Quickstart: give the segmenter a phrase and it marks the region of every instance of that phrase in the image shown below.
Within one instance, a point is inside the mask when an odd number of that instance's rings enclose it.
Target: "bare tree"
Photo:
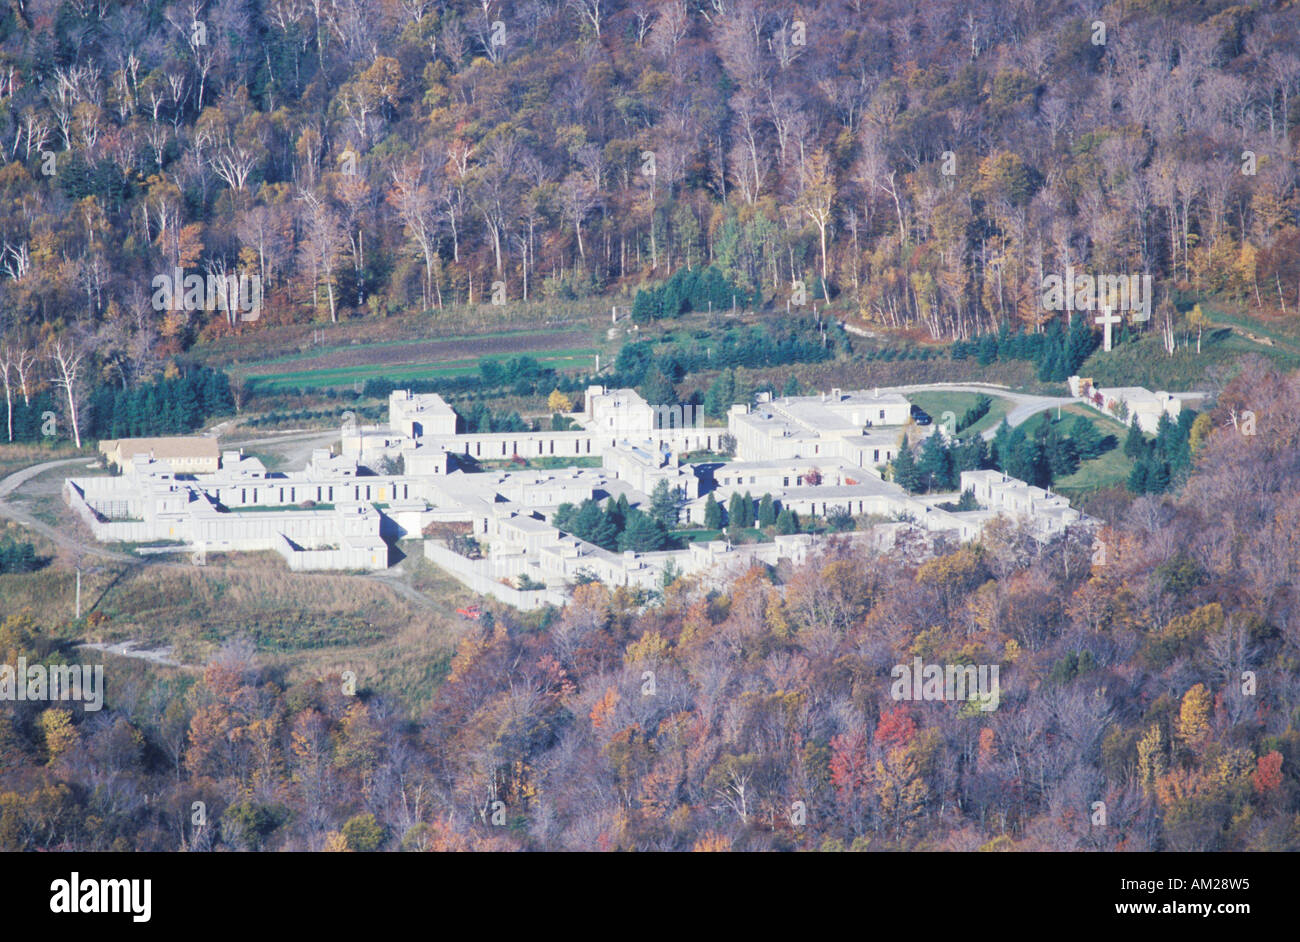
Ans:
[[[507,221],[515,202],[515,181],[512,174],[520,154],[518,143],[513,136],[503,134],[496,137],[488,146],[486,163],[478,173],[478,185],[474,188],[472,197],[483,218],[492,241],[496,272],[499,276],[503,270],[503,243]]]
[[[13,442],[13,403],[11,377],[14,361],[14,352],[7,346],[0,350],[0,379],[4,385],[6,401],[8,441]]]
[[[407,163],[393,173],[393,184],[388,199],[400,216],[410,237],[418,244],[423,257],[425,270],[422,285],[422,299],[424,311],[429,309],[437,244],[437,212],[434,195],[423,179],[423,168],[413,163]]]
[[[604,14],[604,0],[569,0],[569,7],[578,13],[580,20],[587,22],[591,25],[597,38],[601,36],[601,26]]]
[[[564,179],[560,195],[562,208],[565,217],[574,227],[581,260],[585,260],[585,252],[582,235],[582,222],[597,204],[598,200],[595,188],[587,177],[580,173],[572,172]]]
[[[30,406],[30,388],[27,380],[28,372],[35,366],[37,359],[35,351],[24,348],[19,348],[14,362],[14,366],[18,374],[21,391],[23,395],[25,406]]]
[[[833,201],[835,189],[829,158],[824,152],[817,150],[808,161],[808,170],[801,181],[802,187],[798,202],[801,211],[817,228],[820,236],[822,288],[824,296],[829,300],[829,294],[827,230],[831,222]]]
[[[666,59],[670,59],[676,53],[678,45],[682,42],[690,28],[690,15],[684,0],[662,0],[659,5],[650,30],[648,44],[652,51]]]
[[[66,337],[55,340],[48,355],[59,371],[53,379],[56,387],[64,390],[68,401],[69,417],[72,427],[76,448],[81,449],[77,404],[79,375],[85,353],[78,349],[72,338]]]
[[[301,191],[298,198],[306,205],[303,216],[304,238],[299,251],[303,259],[310,267],[312,273],[311,282],[314,305],[317,290],[321,285],[325,286],[332,323],[337,321],[336,282],[335,271],[345,238],[337,212],[325,202],[309,191]]]

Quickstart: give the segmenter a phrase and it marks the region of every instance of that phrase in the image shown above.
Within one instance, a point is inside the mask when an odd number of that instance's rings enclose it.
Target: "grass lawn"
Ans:
[[[1178,345],[1173,356],[1166,354],[1158,333],[1152,329],[1109,352],[1098,350],[1087,359],[1079,371],[1079,375],[1092,378],[1099,387],[1139,385],[1153,390],[1190,391],[1202,388],[1207,370],[1217,365],[1228,366],[1244,355],[1255,354],[1272,361],[1281,371],[1300,369],[1300,356],[1280,345],[1268,346],[1254,342],[1224,325],[1203,331],[1202,352],[1197,354],[1194,332],[1188,345],[1186,331],[1178,331]],[[1268,329],[1243,320],[1252,333],[1263,336]],[[1213,314],[1212,319],[1219,320],[1219,315]]]
[[[1294,353],[1300,350],[1300,331],[1292,320],[1268,320],[1225,311],[1210,303],[1202,302],[1202,309],[1212,326],[1229,325],[1238,327],[1256,336],[1270,339],[1290,352]],[[1191,332],[1190,341],[1195,344],[1195,334]],[[1204,350],[1204,335],[1201,342]]]
[[[733,530],[725,535],[722,530],[701,528],[670,531],[668,535],[670,539],[679,542],[682,547],[698,542],[707,542],[719,540],[725,540],[730,536],[732,544],[737,544],[771,542],[772,537],[761,528],[752,527],[739,530]]]
[[[310,510],[333,510],[336,506],[332,503],[315,503],[309,507],[305,507],[300,504],[262,505],[250,505],[227,508],[227,512],[235,513],[258,512],[280,512]]]
[[[328,345],[315,346],[305,351],[279,356],[257,361],[258,366],[280,365],[298,362],[308,362],[328,354],[344,351],[353,352],[358,349],[358,345],[337,343]],[[435,339],[440,342],[471,341],[487,338],[498,340],[509,338],[536,336],[544,336],[554,331],[543,329],[532,329],[530,330],[518,330],[496,331],[486,334],[453,333],[447,336],[439,336]],[[368,342],[364,345],[364,349],[389,349],[399,354],[403,348],[424,345],[428,343],[427,339],[422,338],[417,340],[404,339],[398,340],[381,340]]]
[[[976,404],[980,397],[979,393],[955,392],[924,392],[909,394],[906,398],[929,414],[937,424],[945,411],[951,411],[959,423],[965,413]],[[967,428],[961,430],[960,437],[976,434],[997,426],[1005,415],[1011,411],[1013,404],[1010,400],[998,396],[990,395],[992,403],[988,412],[979,420]]]
[[[705,529],[701,528],[670,531],[668,535],[670,539],[678,541],[684,546],[696,542],[707,542],[722,539],[721,529]]]
[[[544,456],[525,459],[522,463],[508,459],[482,460],[475,462],[480,471],[495,470],[517,470],[526,469],[549,470],[573,467],[580,468],[598,468],[602,466],[602,458],[587,456]],[[462,467],[470,463],[463,461],[463,455],[453,455],[462,460]]]
[[[379,363],[342,367],[285,372],[268,375],[255,374],[248,377],[261,391],[273,391],[286,388],[311,387],[321,388],[350,386],[374,378],[384,378],[396,381],[443,378],[477,373],[481,362],[490,361],[503,362],[511,357],[507,355],[492,355],[479,358],[468,358],[431,364],[412,364],[398,365]],[[594,347],[531,354],[540,364],[558,369],[591,369],[596,351]]]
[[[1128,430],[1123,424],[1085,405],[1073,404],[1060,409],[1062,431],[1067,431],[1075,416],[1085,416],[1103,435],[1114,437],[1115,447],[1093,459],[1083,462],[1073,474],[1059,478],[1053,483],[1053,489],[1070,498],[1083,493],[1127,484],[1134,462],[1124,455],[1122,445]],[[1056,421],[1056,410],[1049,410],[1031,417],[1022,426],[1030,437],[1044,421]]]

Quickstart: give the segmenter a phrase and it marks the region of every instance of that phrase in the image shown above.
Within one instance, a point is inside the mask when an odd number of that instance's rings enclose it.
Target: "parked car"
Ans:
[[[925,426],[933,423],[932,417],[917,405],[913,404],[911,407],[911,415],[918,425]]]

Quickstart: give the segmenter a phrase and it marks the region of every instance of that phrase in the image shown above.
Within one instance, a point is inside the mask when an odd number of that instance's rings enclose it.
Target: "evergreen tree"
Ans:
[[[603,548],[612,550],[616,548],[618,531],[598,502],[593,499],[586,499],[573,519],[573,534],[579,538],[597,545]]]
[[[1065,337],[1059,319],[1053,319],[1045,333],[1038,361],[1038,375],[1040,380],[1046,382],[1056,382],[1065,378]]]
[[[141,407],[136,414],[136,426],[133,430],[132,437],[138,437],[162,430],[149,427],[151,422],[160,422],[161,406],[158,395],[158,388],[156,384],[151,384],[146,389]]]
[[[1045,430],[1041,445],[1045,454],[1052,478],[1067,476],[1077,471],[1080,463],[1078,454],[1073,442],[1061,433],[1055,422],[1047,422],[1042,426]]]
[[[727,522],[729,529],[735,530],[746,526],[745,520],[746,516],[744,508],[744,498],[739,492],[735,492],[730,497],[727,510]]]
[[[1098,341],[1097,336],[1088,317],[1081,312],[1071,317],[1062,364],[1063,380],[1078,373],[1083,364],[1096,348]]]
[[[1158,421],[1155,439],[1155,451],[1164,456],[1170,455],[1174,449],[1178,431],[1177,427],[1167,413],[1162,413]]]
[[[29,542],[19,542],[11,540],[0,542],[0,573],[25,573],[34,571],[37,567],[37,562],[34,545]]]
[[[678,524],[680,517],[681,496],[679,490],[671,485],[668,479],[664,478],[657,482],[651,495],[651,516],[665,529],[670,529]]]
[[[707,498],[705,506],[704,519],[704,525],[707,529],[716,530],[721,528],[722,524],[722,506],[717,502],[712,493],[710,493]]]
[[[638,323],[642,323],[656,319],[660,316],[659,292],[656,288],[638,290],[633,302],[632,313],[632,319]]]
[[[978,470],[989,466],[988,446],[981,435],[972,435],[957,446],[954,454],[955,476],[959,479],[959,471]]]
[[[625,515],[618,501],[615,497],[611,496],[606,500],[604,508],[604,514],[614,528],[616,532],[622,531],[625,521]]]
[[[109,433],[109,437],[115,438],[129,437],[129,416],[131,397],[128,392],[120,392],[115,395],[114,399]]]
[[[1013,430],[1005,416],[1004,416],[996,431],[991,450],[990,459],[992,465],[1005,473],[1010,453],[1010,442]]]
[[[662,549],[666,538],[664,528],[652,516],[634,508],[629,512],[624,529],[618,538],[619,551],[652,552]]]
[[[1169,489],[1171,480],[1169,464],[1157,457],[1149,460],[1146,483],[1147,493],[1160,494]]]
[[[553,513],[551,520],[552,525],[558,529],[567,532],[573,532],[573,522],[578,509],[572,502],[566,502],[559,505]]]
[[[203,370],[200,376],[201,395],[201,407],[205,416],[221,415],[233,410],[233,398],[230,392],[228,376],[223,372],[212,370]]]
[[[1195,410],[1184,409],[1179,416],[1168,456],[1171,482],[1180,484],[1187,479],[1192,469],[1191,430],[1196,418]]]
[[[640,388],[641,395],[649,404],[670,404],[676,401],[676,393],[671,379],[658,368],[654,368],[647,375]]]
[[[908,441],[906,435],[904,435],[897,455],[892,464],[894,482],[910,493],[917,493],[921,488],[922,484],[921,475],[917,466]]]
[[[770,493],[766,493],[761,499],[758,507],[757,520],[758,526],[764,528],[773,526],[776,521],[776,513],[775,504]]]
[[[1061,369],[1061,351],[1058,346],[1050,344],[1045,347],[1043,355],[1039,362],[1038,375],[1040,381],[1049,382],[1056,381]]]
[[[1075,417],[1069,427],[1068,434],[1080,459],[1087,460],[1097,457],[1103,453],[1104,436],[1097,427],[1088,417],[1080,415]]]
[[[1149,473],[1148,462],[1144,459],[1139,459],[1135,463],[1129,477],[1127,486],[1129,491],[1137,495],[1147,494]]]
[[[186,377],[177,382],[175,392],[175,403],[176,421],[180,431],[189,432],[200,426],[203,420],[203,413],[200,399],[195,387],[193,379]]]
[[[704,400],[704,408],[706,413],[715,418],[724,418],[729,408],[736,400],[736,392],[735,375],[733,370],[727,369],[722,372],[709,387]]]
[[[1045,487],[1051,484],[1051,470],[1042,446],[1037,440],[1028,438],[1018,427],[1009,443],[1010,453],[1006,473],[1013,477],[1035,486]]]
[[[776,533],[783,535],[788,535],[798,532],[799,526],[796,514],[789,507],[782,507],[776,521]]]
[[[1135,415],[1130,423],[1128,432],[1123,446],[1125,456],[1135,460],[1147,454],[1147,445],[1146,440],[1138,425],[1137,417]]]
[[[929,436],[922,445],[920,458],[916,465],[921,489],[928,491],[937,490],[949,490],[955,487],[953,457],[947,444],[941,435],[936,433]]]

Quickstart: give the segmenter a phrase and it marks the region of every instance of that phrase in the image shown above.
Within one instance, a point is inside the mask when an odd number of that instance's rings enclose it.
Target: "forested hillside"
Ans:
[[[415,712],[335,673],[292,685],[234,644],[202,673],[151,681],[122,660],[110,664],[107,707],[97,714],[27,701],[0,712],[0,848],[467,849],[1179,849],[1300,849],[1296,562],[1300,557],[1300,383],[1259,368],[1224,389],[1211,434],[1197,445],[1194,475],[1176,500],[1141,497],[1093,543],[1076,537],[1046,545],[1011,527],[991,527],[981,541],[925,560],[902,551],[877,556],[834,546],[797,569],[751,569],[716,592],[682,579],[666,588],[662,605],[595,583],[576,589],[573,603],[543,624],[501,610],[469,630],[429,708]],[[895,699],[891,668],[917,659],[1000,666],[998,706]],[[55,628],[29,613],[10,615],[0,628],[0,662],[48,656]],[[1260,415],[1255,435],[1242,435],[1232,420],[1249,406]]]
[[[384,661],[276,660],[237,614],[255,609],[219,561],[202,570],[207,599],[167,598],[177,566],[124,597],[145,608],[122,632],[179,633],[220,653],[201,669],[106,656],[106,709],[22,700],[0,709],[0,849],[1300,850],[1300,495],[1300,288],[1300,12],[1290,3],[836,0],[791,4],[746,0],[6,0],[0,7],[0,370],[5,474],[81,439],[193,432],[238,411],[232,432],[379,418],[394,387],[444,392],[475,431],[556,423],[589,381],[638,388],[650,402],[696,402],[714,422],[754,394],[982,378],[1042,393],[1078,371],[1106,385],[1207,390],[1204,410],[1162,423],[1154,439],[1063,414],[1014,429],[972,396],[961,427],[987,421],[994,437],[904,450],[891,473],[914,493],[949,491],[963,468],[994,467],[1047,486],[1111,451],[1109,474],[1076,485],[1106,526],[1045,541],[1000,520],[973,543],[875,553],[831,535],[801,566],[754,567],[710,585],[677,576],[656,593],[579,584],[568,607],[523,614],[490,602],[475,608],[413,570],[365,582],[367,605],[438,603],[460,642],[447,672],[427,627],[406,637],[338,599],[370,577],[340,575],[324,615],[297,601],[284,634],[384,640]],[[61,507],[50,476],[0,543],[1,585],[40,605],[0,598],[0,666],[85,660],[72,642],[113,635],[89,587],[105,570],[47,534]],[[1152,277],[1152,319],[1122,324],[1112,350],[1089,315],[1044,310],[1044,277],[1072,272]],[[895,698],[892,669],[915,662],[999,668],[998,706]],[[258,307],[232,313],[170,287],[174,274],[258,279]],[[613,549],[663,545],[641,520]],[[539,308],[558,337],[525,337]],[[386,685],[376,663],[409,673]]]
[[[809,301],[888,325],[918,325],[947,338],[1040,321],[1042,274],[1067,270],[1152,274],[1163,292],[1203,293],[1271,311],[1300,309],[1300,233],[1296,226],[1295,126],[1300,115],[1300,21],[1286,3],[927,3],[851,0],[779,5],[748,0],[530,0],[521,3],[414,0],[190,0],[180,3],[77,0],[13,0],[0,8],[0,319],[9,342],[34,347],[61,333],[94,346],[95,369],[136,378],[208,335],[284,322],[378,316],[489,301],[492,282],[503,282],[506,300],[575,298],[652,283],[710,262],[734,292],[782,308],[803,280]],[[153,278],[183,270],[260,276],[267,299],[258,321],[239,323],[211,310],[155,310]]]

